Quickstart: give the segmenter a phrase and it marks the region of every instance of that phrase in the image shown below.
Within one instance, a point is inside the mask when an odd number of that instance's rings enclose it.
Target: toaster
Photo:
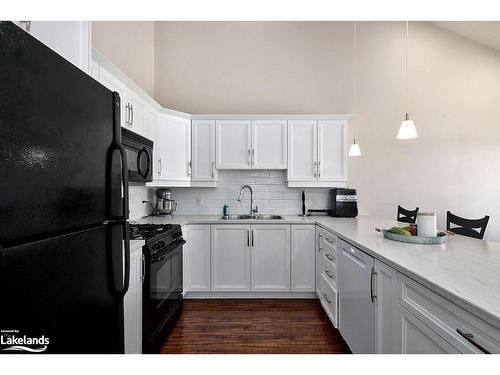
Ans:
[[[335,188],[329,190],[328,211],[328,215],[335,217],[356,217],[358,214],[356,189],[340,188]]]

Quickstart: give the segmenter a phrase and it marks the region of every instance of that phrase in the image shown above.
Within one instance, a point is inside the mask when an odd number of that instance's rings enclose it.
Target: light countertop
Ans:
[[[331,231],[341,238],[418,282],[426,286],[480,318],[500,329],[500,243],[479,240],[457,235],[448,237],[447,243],[442,245],[420,245],[403,243],[384,239],[382,234],[375,231],[374,227],[383,228],[399,225],[394,221],[367,216],[359,216],[355,218],[335,218],[327,216],[311,216],[307,217],[285,216],[283,220],[241,220],[229,221],[221,220],[219,215],[200,215],[182,216],[168,217],[151,217],[135,221],[140,223],[209,224],[262,224],[266,223],[281,224],[314,224]]]

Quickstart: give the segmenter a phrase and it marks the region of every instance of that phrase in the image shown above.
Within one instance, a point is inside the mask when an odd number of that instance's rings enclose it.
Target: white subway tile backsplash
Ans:
[[[222,215],[223,204],[229,204],[231,214],[245,214],[249,212],[250,204],[250,195],[247,189],[243,192],[242,202],[237,201],[240,189],[243,185],[247,184],[251,186],[254,192],[254,204],[258,206],[260,213],[274,214],[295,215],[300,212],[301,203],[300,198],[302,189],[294,188],[288,188],[285,181],[286,171],[247,170],[249,171],[220,170],[218,183],[216,188],[171,188],[172,196],[178,203],[177,215]],[[327,208],[328,188],[306,189],[306,208]],[[201,197],[201,205],[197,204],[197,197]],[[149,194],[154,198],[154,192]]]

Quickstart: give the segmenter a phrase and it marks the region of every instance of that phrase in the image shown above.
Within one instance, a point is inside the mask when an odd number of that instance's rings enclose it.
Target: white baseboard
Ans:
[[[316,299],[317,297],[315,292],[247,292],[187,292],[183,295],[185,299]]]

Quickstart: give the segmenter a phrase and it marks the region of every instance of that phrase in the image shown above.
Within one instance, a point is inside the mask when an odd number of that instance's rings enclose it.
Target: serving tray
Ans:
[[[439,232],[437,237],[433,237],[411,236],[407,236],[393,233],[386,229],[378,230],[382,232],[385,238],[396,241],[408,243],[419,244],[441,244],[446,243],[447,238],[447,234],[443,232]]]

